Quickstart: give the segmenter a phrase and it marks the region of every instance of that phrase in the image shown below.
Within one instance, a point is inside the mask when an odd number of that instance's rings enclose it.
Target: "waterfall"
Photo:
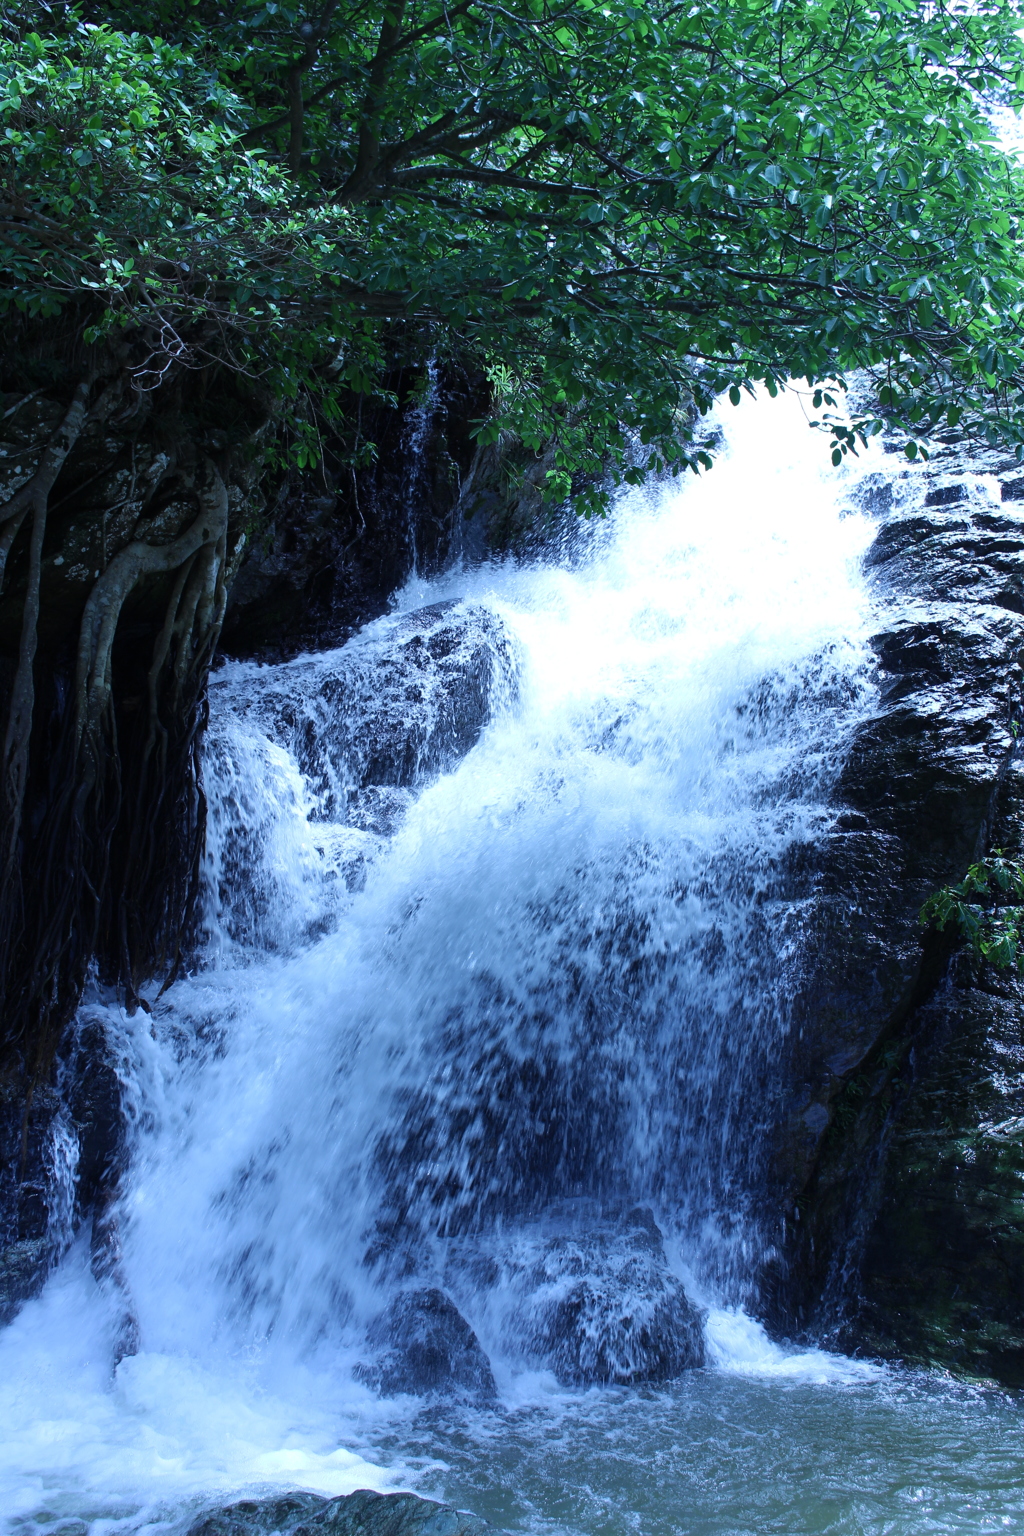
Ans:
[[[76,1371],[76,1414],[102,1395],[115,1335],[129,1313],[140,1353],[123,1360],[94,1432],[97,1462],[116,1490],[154,1479],[165,1461],[184,1490],[286,1480],[338,1490],[382,1478],[337,1443],[338,1413],[385,1414],[372,1389],[389,1378],[372,1353],[402,1297],[442,1297],[478,1354],[484,1396],[551,1373],[564,1385],[667,1375],[713,1309],[708,1361],[722,1358],[725,1317],[756,1309],[756,1283],[778,1227],[770,1196],[772,1132],[808,892],[793,872],[830,823],[829,792],[854,727],[870,706],[869,613],[859,563],[872,529],[850,505],[850,476],[827,470],[825,445],[792,397],[720,413],[727,449],[711,475],[632,492],[552,559],[488,564],[410,583],[394,611],[341,649],[277,666],[230,663],[213,678],[205,776],[210,812],[204,965],[130,1021],[99,996],[83,1010],[115,1039],[132,1127],[114,1279],[91,1279],[82,1243],[1,1342],[26,1397]]]
[[[427,360],[423,395],[409,412],[405,435],[407,462],[403,488],[403,495],[406,509],[412,577],[414,581],[420,573],[422,551],[418,548],[417,529],[422,523],[424,512],[431,505],[430,461],[427,452],[431,436],[437,429],[441,395],[439,385],[439,369],[436,355],[432,353]]]

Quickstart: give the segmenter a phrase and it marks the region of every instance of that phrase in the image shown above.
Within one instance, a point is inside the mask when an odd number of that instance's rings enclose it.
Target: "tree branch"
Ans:
[[[287,78],[289,135],[289,168],[294,176],[301,170],[303,142],[304,108],[302,88],[302,77],[316,61],[338,4],[338,0],[328,0],[317,24],[304,23],[300,31],[305,46],[300,58],[293,63],[288,72]]]
[[[602,197],[602,189],[592,186],[553,182],[545,182],[518,176],[508,171],[457,164],[450,166],[438,165],[418,166],[390,177],[391,185],[402,188],[434,180],[462,180],[484,185],[494,185],[524,191],[556,196],[587,196],[593,199]]]
[[[378,39],[378,45],[370,70],[367,92],[362,103],[356,163],[340,194],[342,201],[356,201],[373,185],[380,144],[380,97],[387,74],[389,62],[399,38],[407,0],[385,0],[390,7],[385,13]]]

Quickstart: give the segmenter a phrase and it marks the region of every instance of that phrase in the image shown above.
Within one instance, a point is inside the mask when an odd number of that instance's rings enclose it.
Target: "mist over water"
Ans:
[[[203,1500],[260,1489],[410,1486],[451,1497],[517,1529],[590,1531],[680,1531],[966,1530],[949,1446],[966,1427],[1000,1466],[979,1492],[978,1519],[1003,1521],[1008,1403],[921,1387],[856,1361],[770,1344],[756,1321],[756,1280],[776,1231],[765,1175],[803,911],[792,882],[793,857],[828,826],[828,792],[854,727],[871,707],[870,612],[859,563],[872,534],[793,396],[722,413],[728,453],[708,477],[622,497],[607,524],[586,528],[548,561],[496,563],[410,584],[395,610],[342,649],[271,668],[229,663],[213,680],[205,772],[210,807],[206,964],[132,1019],[98,996],[82,1012],[105,1028],[118,1057],[133,1129],[114,1269],[97,1283],[82,1237],[46,1288],[0,1336],[0,1506],[16,1531],[173,1529]],[[705,1310],[707,1365],[668,1387],[571,1389],[544,1350],[544,1316],[585,1280],[595,1335],[605,1312],[645,1306],[635,1233],[649,1223],[671,1283]],[[442,1286],[477,1333],[498,1382],[495,1405],[427,1410],[414,1397],[380,1399],[360,1376],[368,1325],[398,1290]],[[881,1502],[857,1504],[858,1423],[894,1458],[934,1454],[924,1527],[899,1477]],[[812,1445],[834,1444],[830,1471],[815,1465]],[[785,1485],[804,1478],[796,1509]],[[139,1350],[115,1363],[130,1334]]]

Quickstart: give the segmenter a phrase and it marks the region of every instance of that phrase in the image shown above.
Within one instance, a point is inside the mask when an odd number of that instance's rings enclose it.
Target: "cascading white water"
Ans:
[[[339,826],[345,776],[381,709],[371,672],[361,690],[345,675],[327,712],[316,710],[333,658],[270,669],[235,667],[213,687],[209,786],[214,855],[242,836],[251,844],[214,883],[243,903],[262,891],[264,912],[248,926],[264,962],[238,976],[222,921],[227,966],[177,990],[173,1028],[199,1040],[212,1029],[219,1047],[178,1100],[174,1120],[139,1147],[126,1214],[127,1257],[144,1334],[176,1334],[182,1296],[194,1329],[198,1287],[208,1332],[231,1325],[241,1341],[322,1338],[375,1306],[374,1271],[441,1279],[447,1258],[436,1243],[532,1218],[565,1199],[653,1203],[703,1284],[736,1300],[759,1237],[749,1206],[771,1107],[770,1079],[785,1021],[786,954],[800,921],[785,899],[786,853],[821,829],[825,794],[864,683],[859,583],[854,573],[865,527],[823,503],[820,477],[790,467],[777,505],[751,473],[768,446],[749,443],[701,487],[634,502],[575,567],[485,570],[469,582],[474,606],[499,619],[522,663],[516,702],[507,683],[486,736],[463,764],[410,797],[403,823],[387,843],[373,831]],[[339,905],[346,856],[365,861],[363,889]],[[416,618],[378,624],[361,646],[386,645]],[[391,712],[402,716],[407,677],[400,673]]]
[[[210,817],[207,967],[130,1021],[95,1001],[122,1055],[134,1128],[116,1281],[95,1284],[80,1247],[0,1341],[3,1366],[23,1396],[0,1468],[27,1514],[55,1489],[69,1512],[82,1488],[136,1503],[276,1481],[341,1491],[382,1477],[340,1448],[338,1424],[390,1414],[354,1376],[369,1322],[397,1287],[444,1285],[478,1333],[507,1398],[545,1367],[537,1308],[566,1292],[558,1254],[576,1277],[599,1233],[603,1287],[636,1270],[634,1248],[616,1259],[623,1211],[654,1213],[671,1267],[712,1314],[712,1358],[723,1360],[748,1325],[735,1323],[772,1236],[759,1204],[802,909],[789,890],[792,855],[828,825],[828,790],[871,692],[860,558],[872,530],[861,515],[844,515],[844,476],[826,473],[824,447],[791,397],[723,413],[729,451],[706,479],[629,495],[561,561],[492,565],[409,586],[397,610],[341,651],[272,668],[231,664],[213,681],[206,772]],[[47,1391],[90,1428],[53,1455],[31,1424],[47,1418]],[[141,1352],[121,1362],[109,1391],[112,1339],[127,1308],[137,1324]]]
[[[423,394],[409,415],[406,436],[408,463],[403,490],[408,516],[409,550],[414,581],[419,573],[421,553],[417,538],[417,522],[423,511],[423,503],[429,505],[430,491],[427,446],[440,403],[439,370],[436,355],[431,354],[427,361]]]

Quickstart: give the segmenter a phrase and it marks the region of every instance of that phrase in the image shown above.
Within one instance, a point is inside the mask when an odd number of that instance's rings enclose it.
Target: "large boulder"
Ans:
[[[230,667],[212,681],[214,727],[222,716],[246,723],[291,752],[307,781],[318,820],[343,820],[363,790],[385,786],[415,789],[455,766],[475,744],[497,705],[514,693],[517,667],[513,643],[502,623],[490,610],[469,602],[444,601],[374,626],[343,647],[256,670]]]
[[[262,948],[284,947],[331,921],[324,883],[334,881],[335,895],[360,888],[382,841],[397,831],[415,795],[440,775],[453,770],[479,739],[490,718],[515,695],[519,667],[514,641],[498,617],[476,603],[441,602],[372,627],[341,648],[272,666],[229,666],[211,682],[211,721],[206,744],[207,785],[210,796],[208,858],[216,926],[237,942]]]
[[[528,1360],[551,1369],[562,1384],[574,1387],[666,1381],[706,1364],[705,1313],[690,1301],[680,1280],[667,1265],[661,1234],[649,1210],[636,1207],[611,1220],[565,1222],[564,1229],[525,1235],[504,1257],[505,1284],[521,1296],[511,1321],[511,1330]]]
[[[472,1329],[449,1297],[436,1286],[401,1292],[371,1324],[366,1340],[376,1354],[358,1368],[357,1375],[383,1395],[454,1396],[465,1400],[490,1401],[497,1395],[490,1364]]]
[[[452,1507],[408,1493],[381,1494],[366,1489],[329,1500],[309,1493],[294,1493],[257,1500],[247,1500],[204,1514],[190,1526],[186,1536],[487,1536],[495,1530],[486,1522]]]

